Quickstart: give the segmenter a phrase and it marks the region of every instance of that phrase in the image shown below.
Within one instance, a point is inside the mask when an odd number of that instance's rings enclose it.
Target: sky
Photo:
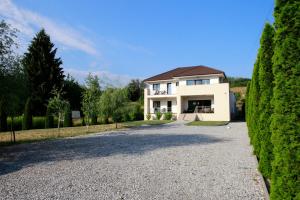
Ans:
[[[227,76],[246,77],[251,77],[253,66],[259,46],[260,35],[266,22],[273,22],[273,16],[274,0],[253,0],[249,1],[237,0],[106,0],[0,0],[0,18],[5,20],[20,31],[19,36],[20,49],[18,50],[21,55],[26,51],[29,43],[36,33],[42,28],[46,30],[58,50],[57,54],[63,61],[63,68],[66,74],[70,74],[82,83],[87,75],[91,73],[99,76],[103,83],[109,83],[116,86],[123,86],[134,78],[142,79],[179,67],[201,65],[212,67],[224,71]]]

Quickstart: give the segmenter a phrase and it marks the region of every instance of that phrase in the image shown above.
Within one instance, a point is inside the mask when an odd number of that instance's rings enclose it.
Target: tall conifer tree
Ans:
[[[64,77],[62,68],[61,67],[62,62],[60,58],[56,58],[57,48],[54,48],[54,44],[51,42],[49,34],[48,36],[43,28],[41,31],[36,34],[28,48],[28,52],[24,56],[23,63],[25,70],[27,76],[30,95],[34,103],[35,114],[40,114],[44,115],[46,111],[46,107],[47,101],[51,96],[51,92],[55,87],[58,91],[61,89]]]
[[[259,69],[259,74],[258,79],[260,91],[260,96],[258,108],[258,130],[256,134],[258,139],[257,146],[259,145],[259,168],[262,173],[265,177],[270,177],[271,171],[271,166],[272,154],[273,146],[271,142],[271,132],[270,128],[271,118],[272,111],[271,104],[273,85],[272,61],[272,57],[274,53],[273,49],[274,27],[268,23],[267,23],[264,28],[260,42],[260,48],[259,52],[260,56]]]
[[[277,0],[274,14],[275,18],[275,26],[276,30],[275,39],[275,46],[273,60],[274,87],[273,100],[274,108],[271,125],[272,135],[272,142],[274,146],[274,160],[272,164],[271,195],[271,199],[300,199],[300,1],[294,0]]]

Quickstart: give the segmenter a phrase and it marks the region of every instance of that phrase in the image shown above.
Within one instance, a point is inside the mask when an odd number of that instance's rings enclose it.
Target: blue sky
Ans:
[[[50,35],[58,50],[58,55],[62,58],[64,70],[82,82],[89,71],[99,75],[102,79],[122,86],[132,78],[145,78],[170,69],[181,66],[202,65],[210,66],[224,71],[229,76],[250,77],[255,60],[261,32],[266,21],[273,21],[272,15],[274,4],[274,0],[253,0],[249,1],[237,0],[226,1],[222,0],[180,0],[108,0],[104,1],[96,0],[83,1],[65,0],[0,0],[0,19],[4,19],[20,30],[21,53],[25,51],[29,41],[40,28],[44,27]]]

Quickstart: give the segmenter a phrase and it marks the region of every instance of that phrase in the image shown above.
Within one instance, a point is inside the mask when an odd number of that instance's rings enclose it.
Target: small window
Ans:
[[[176,86],[179,86],[179,82],[176,82]]]
[[[194,85],[195,83],[195,81],[193,80],[187,80],[186,83],[186,85]]]
[[[160,89],[160,84],[153,84],[153,90],[155,91],[159,91]]]

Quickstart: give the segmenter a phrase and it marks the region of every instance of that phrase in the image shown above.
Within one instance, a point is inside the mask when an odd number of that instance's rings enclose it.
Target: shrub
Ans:
[[[32,105],[31,106],[32,102],[30,97],[29,97],[26,102],[25,107],[23,120],[22,127],[23,130],[28,130],[32,128],[32,107],[31,109]]]
[[[165,113],[164,114],[164,120],[171,120],[173,115],[172,116],[172,112],[167,112]]]
[[[86,126],[85,119],[85,117],[83,115],[81,125],[84,126]]]
[[[13,126],[14,124],[14,130],[22,130],[22,123],[23,117],[21,116],[16,116],[18,117],[14,117],[14,121]],[[9,128],[11,127],[11,123],[12,123],[11,117],[7,118],[7,123]]]
[[[158,120],[160,120],[160,119],[162,115],[163,114],[159,111],[155,113],[157,121]]]
[[[151,118],[151,114],[149,113],[148,112],[146,116],[147,120],[150,120]]]
[[[130,120],[134,121],[135,120],[142,120],[143,118],[143,113],[141,109],[141,106],[138,104],[136,104],[132,106],[131,105],[129,113],[130,119]]]
[[[50,113],[49,108],[47,108],[46,115],[45,124],[45,128],[53,128],[54,126],[54,118],[52,114]]]
[[[41,116],[35,116],[37,117],[33,117],[32,124],[32,129],[44,129],[45,127],[45,117]]]
[[[70,106],[67,106],[65,110],[64,116],[64,120],[63,127],[71,127],[72,125],[72,112],[71,114]]]

